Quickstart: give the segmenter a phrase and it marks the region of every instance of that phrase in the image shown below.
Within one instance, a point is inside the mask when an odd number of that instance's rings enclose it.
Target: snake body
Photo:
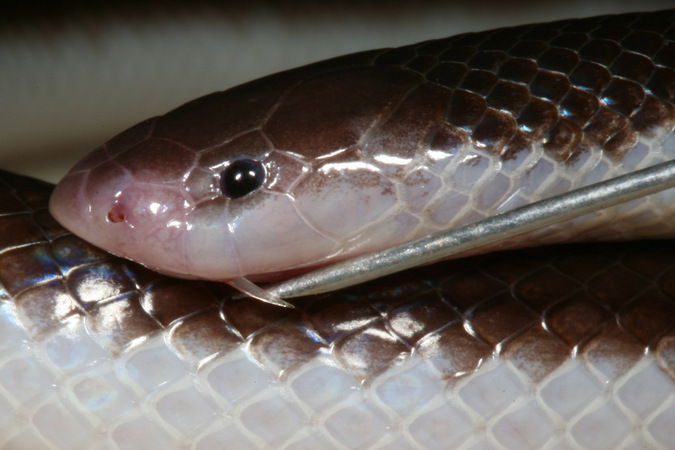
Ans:
[[[52,201],[52,211],[61,224],[95,245],[165,273],[216,280],[250,277],[263,279],[373,251],[508,210],[553,195],[673,158],[675,115],[672,88],[675,77],[670,12],[649,15],[628,15],[525,26],[470,34],[394,49],[369,51],[310,65],[197,99],[161,117],[149,119],[93,151],[59,183]],[[520,239],[515,246],[597,237],[603,238],[672,236],[674,220],[670,193],[616,208]]]
[[[50,186],[6,173],[2,179],[4,237],[0,251],[3,348],[0,381],[6,413],[0,421],[6,446],[73,447],[150,445],[155,448],[189,447],[376,448],[559,448],[669,447],[675,440],[670,424],[675,420],[675,312],[671,242],[663,241],[523,250],[442,263],[334,294],[299,300],[293,312],[234,297],[222,284],[168,278],[98,250],[58,226],[46,211]],[[541,196],[673,157],[673,11],[654,14],[614,16],[472,34],[395,50],[371,52],[307,68],[323,81],[337,65],[374,67],[378,78],[389,70],[409,74],[412,83],[377,121],[380,141],[413,142],[408,148],[368,141],[377,151],[351,150],[361,164],[376,166],[386,180],[428,179],[396,190],[421,212],[412,197],[443,201],[430,190],[435,176],[469,207],[460,216],[465,219],[493,212]],[[670,235],[668,194],[610,212],[615,237]],[[312,120],[320,115],[304,106],[282,117],[303,117],[290,132],[268,132],[275,147],[260,153],[302,162],[307,153],[278,143],[286,139],[315,149]],[[182,128],[164,127],[180,137],[161,135],[159,125],[195,111],[198,101],[139,127],[127,135],[134,146],[152,137],[195,152]],[[92,159],[111,160],[118,169],[126,148],[112,143],[74,170],[60,197],[81,200],[82,177],[94,184]],[[252,86],[284,86],[285,101],[292,101],[292,72]],[[275,272],[283,267],[239,260],[255,270],[233,276]],[[585,227],[580,221],[569,237],[598,232],[608,218]],[[459,176],[449,186],[443,177],[450,166]],[[359,241],[333,231],[334,242]],[[294,103],[275,102],[275,115]],[[367,238],[353,248],[367,249],[373,239]],[[443,153],[437,160],[427,155],[431,149]],[[484,189],[474,197],[468,185]],[[399,131],[412,140],[392,139]],[[406,114],[413,109],[435,117]],[[99,207],[110,219],[111,205]],[[265,109],[269,128],[275,116]],[[327,149],[349,148],[343,141]],[[208,96],[201,104],[217,108]],[[283,195],[299,184],[291,180]],[[214,201],[213,191],[200,198]],[[228,146],[221,141],[203,147]],[[213,165],[219,175],[224,162]]]

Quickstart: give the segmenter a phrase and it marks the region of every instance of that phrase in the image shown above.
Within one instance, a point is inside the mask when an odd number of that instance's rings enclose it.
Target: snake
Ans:
[[[244,276],[265,279],[414,235],[445,227],[672,158],[674,121],[673,14],[666,11],[565,21],[467,34],[390,50],[376,50],[319,63],[196,100],[161,117],[147,120],[94,151],[65,178],[51,201],[56,217],[93,245],[63,229],[48,212],[51,185],[3,172],[3,243],[0,251],[3,349],[0,376],[5,414],[1,422],[5,447],[88,448],[95,445],[211,448],[254,447],[309,448],[554,448],[669,447],[674,438],[669,424],[675,417],[675,361],[672,242],[665,240],[585,244],[513,250],[443,262],[341,291],[297,300],[292,311],[241,298],[220,282],[176,279],[151,271],[213,280]],[[170,246],[179,239],[162,240],[158,256],[147,259],[135,251],[155,235],[113,237],[115,228],[142,232],[149,214],[134,199],[179,192],[180,204],[207,206],[195,226],[216,209],[266,211],[266,199],[293,199],[296,219],[264,245],[264,250],[304,225],[329,246],[311,245],[314,259],[297,261],[289,248],[259,259],[250,247],[236,248],[235,270],[197,265],[196,257]],[[528,237],[526,245],[595,238],[665,238],[672,235],[668,192]],[[363,199],[407,206],[366,209],[344,223],[327,211],[346,211]],[[231,186],[228,173],[242,163],[254,182]],[[268,224],[274,214],[227,228],[225,232]],[[355,173],[359,191],[340,190],[344,172]],[[313,212],[334,191],[345,205]],[[223,245],[199,242],[197,255],[213,249],[222,257]],[[143,265],[113,256],[98,247],[135,259]],[[338,120],[331,129],[317,125],[327,118]],[[170,150],[158,157],[157,141]],[[329,90],[328,104],[316,93]],[[249,245],[239,234],[235,245]]]

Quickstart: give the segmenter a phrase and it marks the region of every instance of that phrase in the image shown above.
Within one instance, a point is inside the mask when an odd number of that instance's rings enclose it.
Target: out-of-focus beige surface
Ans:
[[[0,11],[0,102],[0,167],[56,182],[74,162],[90,149],[140,120],[166,111],[197,96],[226,88],[270,73],[341,54],[372,48],[396,46],[471,31],[525,23],[636,10],[654,10],[673,6],[668,0],[626,1],[508,2],[485,1],[461,2],[328,2],[320,5],[303,1],[284,2],[283,6],[259,0],[228,8],[202,2],[188,8],[165,5],[96,7],[51,4],[49,11],[40,10],[40,4],[24,6],[21,11]]]

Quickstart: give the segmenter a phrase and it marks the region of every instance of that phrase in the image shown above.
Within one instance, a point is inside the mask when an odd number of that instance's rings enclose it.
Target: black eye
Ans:
[[[265,177],[265,171],[262,164],[258,161],[250,159],[241,159],[233,162],[225,168],[221,175],[221,189],[224,195],[231,199],[236,199],[244,196],[256,190],[263,184]]]

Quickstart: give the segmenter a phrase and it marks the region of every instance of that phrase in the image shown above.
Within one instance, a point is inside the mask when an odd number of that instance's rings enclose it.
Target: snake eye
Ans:
[[[250,159],[240,159],[234,161],[225,168],[221,175],[221,190],[225,196],[231,199],[236,199],[244,196],[258,189],[263,183],[265,179],[265,171],[261,162]]]

